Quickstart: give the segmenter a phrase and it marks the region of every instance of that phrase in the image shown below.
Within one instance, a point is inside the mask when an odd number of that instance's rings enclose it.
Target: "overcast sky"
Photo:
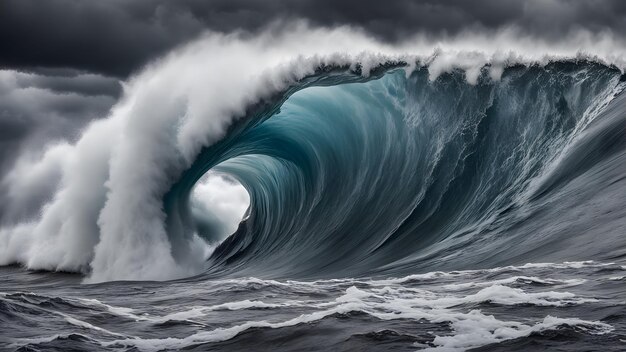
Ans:
[[[594,31],[610,30],[619,33],[626,33],[626,0],[530,0],[438,0],[415,1],[407,0],[379,1],[347,0],[296,0],[284,1],[262,0],[115,0],[97,1],[75,0],[2,0],[0,6],[0,65],[10,68],[75,68],[123,78],[150,60],[177,45],[190,40],[206,29],[225,32],[240,30],[255,32],[273,21],[303,19],[320,26],[351,25],[361,27],[373,35],[388,40],[400,40],[408,34],[424,32],[434,35],[452,35],[464,29],[496,29],[514,24],[529,33],[557,40],[569,31],[581,27]]]
[[[435,37],[451,36],[463,31],[494,31],[513,26],[530,35],[557,41],[569,32],[582,28],[595,33],[610,31],[622,37],[626,30],[626,0],[528,0],[458,0],[428,1],[299,0],[283,1],[261,0],[114,0],[98,1],[76,0],[1,0],[0,5],[0,132],[0,176],[11,166],[15,156],[26,147],[36,149],[55,139],[74,139],[87,122],[105,116],[121,93],[121,82],[144,65],[175,47],[193,39],[206,30],[225,32],[239,31],[253,33],[271,24],[305,19],[312,26],[329,26],[348,25],[360,28],[384,41],[400,41],[418,32]]]

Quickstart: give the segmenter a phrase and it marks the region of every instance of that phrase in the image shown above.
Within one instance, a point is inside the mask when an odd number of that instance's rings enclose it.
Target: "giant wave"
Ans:
[[[308,88],[275,105],[266,108],[248,125],[230,133],[228,138],[205,150],[165,199],[168,214],[186,214],[185,201],[181,210],[175,202],[188,198],[190,187],[206,170],[213,169],[236,177],[248,190],[252,199],[248,216],[236,233],[224,241],[211,258],[212,270],[237,271],[239,275],[285,277],[350,277],[377,273],[394,274],[428,270],[499,266],[531,260],[566,260],[573,257],[610,259],[623,254],[623,247],[613,251],[607,245],[620,242],[612,227],[620,223],[621,216],[602,212],[618,210],[619,200],[579,214],[584,203],[619,192],[623,170],[626,124],[623,114],[606,113],[607,102],[622,88],[619,71],[593,63],[558,62],[544,67],[508,67],[497,83],[484,74],[475,85],[468,84],[460,73],[451,72],[429,83],[427,69],[418,69],[407,78],[404,71],[390,70],[380,79],[340,86]],[[591,243],[577,254],[579,243]]]
[[[626,255],[618,237],[625,217],[623,200],[626,133],[624,82],[620,60],[608,57],[582,55],[573,50],[537,56],[495,50],[454,52],[421,43],[419,49],[384,46],[358,33],[345,30],[295,30],[277,42],[267,35],[252,39],[212,34],[154,64],[129,82],[124,96],[109,118],[92,123],[77,143],[52,145],[40,159],[8,176],[17,198],[29,196],[29,189],[50,175],[49,169],[62,175],[52,197],[42,207],[41,214],[29,219],[17,219],[1,229],[0,261],[5,264],[18,262],[30,268],[85,272],[90,281],[133,279],[165,279],[195,274],[293,278],[350,277],[501,266],[532,261],[609,260]],[[250,206],[236,232],[223,240],[223,225],[209,207],[199,212],[191,200],[194,188],[207,172],[224,174],[237,180],[250,194]],[[208,248],[217,247],[207,259]]]

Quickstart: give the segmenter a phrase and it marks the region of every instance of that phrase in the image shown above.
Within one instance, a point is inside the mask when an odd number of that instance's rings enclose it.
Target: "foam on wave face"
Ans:
[[[50,201],[41,207],[41,217],[16,221],[0,229],[0,264],[20,263],[31,269],[89,272],[89,281],[169,279],[198,273],[203,269],[207,248],[205,241],[196,236],[190,236],[175,255],[165,226],[166,215],[163,209],[163,197],[180,176],[193,162],[202,148],[213,144],[222,138],[233,121],[244,116],[248,108],[285,90],[322,67],[343,67],[366,76],[379,65],[387,63],[427,64],[431,81],[449,70],[462,69],[469,83],[476,83],[481,68],[487,64],[490,77],[498,79],[504,67],[517,63],[545,63],[556,58],[588,57],[585,52],[594,53],[597,60],[625,68],[624,56],[616,39],[605,35],[593,36],[584,32],[574,33],[557,45],[530,38],[518,38],[514,30],[495,34],[464,34],[445,42],[432,43],[420,36],[397,46],[385,45],[349,28],[328,29],[311,29],[300,24],[280,33],[267,33],[245,39],[238,35],[207,34],[196,42],[172,52],[165,58],[152,64],[127,82],[123,97],[107,119],[92,123],[76,144],[51,146],[39,160],[20,159],[18,168],[3,181],[12,185],[16,207],[40,179],[60,175],[60,181]]]

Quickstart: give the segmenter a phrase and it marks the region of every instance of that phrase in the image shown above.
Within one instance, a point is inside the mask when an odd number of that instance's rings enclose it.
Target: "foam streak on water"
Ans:
[[[74,277],[26,272],[17,268],[2,268],[1,318],[2,348],[28,347],[37,350],[75,348],[92,350],[137,348],[142,351],[177,350],[181,348],[223,350],[271,350],[278,345],[283,350],[295,350],[307,346],[308,339],[323,335],[315,346],[333,350],[397,350],[458,351],[476,348],[492,350],[523,350],[528,344],[539,343],[575,350],[585,346],[601,346],[605,350],[618,350],[626,327],[623,277],[626,271],[618,263],[580,262],[530,264],[489,269],[449,272],[435,272],[396,278],[376,279],[339,279],[312,281],[266,280],[250,278],[205,281],[187,280],[155,284],[130,282],[93,285],[57,285],[62,281],[67,284]]]

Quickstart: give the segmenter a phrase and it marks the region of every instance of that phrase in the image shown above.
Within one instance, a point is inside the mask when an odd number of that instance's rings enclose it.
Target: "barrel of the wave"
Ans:
[[[567,167],[562,160],[578,141],[595,123],[608,118],[603,115],[620,87],[620,71],[599,64],[559,62],[547,66],[513,67],[506,69],[498,82],[483,74],[475,85],[468,83],[460,72],[452,72],[430,82],[427,68],[419,69],[407,78],[403,72],[391,70],[381,78],[365,82],[302,89],[281,104],[279,113],[273,105],[267,118],[230,140],[227,149],[241,152],[215,166],[216,170],[228,173],[239,180],[251,195],[250,217],[215,252],[209,262],[212,272],[279,277],[337,277],[412,272],[440,267],[457,268],[502,264],[521,258],[526,251],[542,255],[540,243],[520,246],[529,231],[546,225],[529,218],[547,197],[554,203],[561,196],[558,192],[571,178],[559,180],[542,196],[542,181],[556,167]],[[565,227],[554,235],[553,241],[569,231]]]

